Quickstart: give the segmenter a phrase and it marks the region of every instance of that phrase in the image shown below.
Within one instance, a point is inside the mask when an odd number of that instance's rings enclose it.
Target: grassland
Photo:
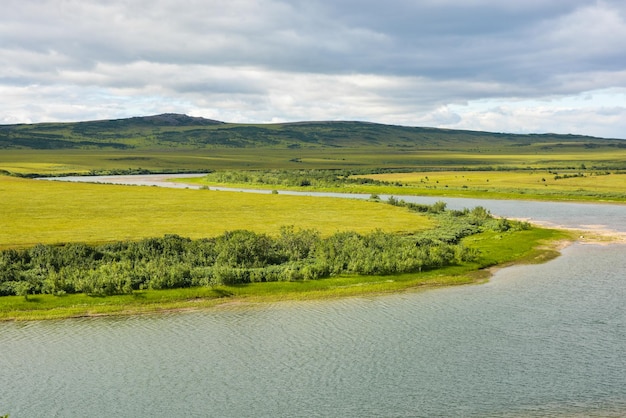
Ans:
[[[0,176],[0,193],[4,200],[0,208],[0,248],[26,247],[41,243],[77,242],[96,243],[160,236],[170,233],[195,238],[218,235],[228,230],[245,229],[266,233],[278,233],[280,226],[289,225],[304,229],[314,228],[325,234],[348,230],[363,232],[379,229],[391,232],[424,229],[433,226],[428,218],[409,213],[405,210],[387,205],[344,199],[320,198],[280,195],[258,195],[243,193],[200,190],[90,184],[74,184]]]
[[[351,186],[340,191],[383,194],[412,194],[501,198],[559,200],[625,201],[626,141],[571,135],[517,135],[395,126],[354,122],[313,122],[294,124],[249,125],[229,124],[177,115],[161,115],[152,117],[64,124],[0,125],[0,173],[22,176],[131,172],[206,172],[224,170],[301,170],[305,169],[352,170],[360,172],[401,171],[414,174],[385,174],[371,177],[402,183],[403,187],[376,188]],[[556,173],[568,175],[583,173],[584,177],[554,180]],[[613,176],[597,176],[610,172]]]
[[[236,169],[353,169],[402,169],[408,171],[478,169],[554,169],[577,168],[584,163],[590,170],[626,170],[626,141],[573,135],[523,135],[397,126],[357,122],[314,122],[282,124],[248,125],[222,123],[179,115],[159,115],[150,117],[105,121],[0,126],[0,170],[14,174],[56,174],[100,172],[143,168],[152,171],[194,171]]]
[[[433,220],[393,206],[360,201],[225,192],[49,182],[17,178],[23,176],[110,173],[121,171],[176,172],[228,170],[307,169],[350,170],[374,173],[365,176],[388,182],[384,185],[330,186],[324,190],[397,195],[408,194],[529,199],[610,201],[625,202],[626,141],[571,135],[518,135],[403,127],[354,122],[315,122],[295,124],[251,125],[228,124],[176,115],[161,115],[154,117],[64,124],[0,125],[0,172],[11,176],[0,176],[0,249],[66,242],[101,243],[173,234],[195,238],[218,235],[229,230],[244,229],[273,234],[283,225],[316,229],[325,234],[348,230],[366,232],[378,229],[398,233],[433,228]],[[102,298],[83,295],[16,297],[0,297],[0,319],[33,319],[96,315],[115,315],[203,308],[226,303],[247,303],[371,294],[436,286],[481,282],[487,275],[478,269],[514,261],[539,261],[555,255],[554,249],[539,249],[545,243],[571,238],[568,233],[535,228],[513,233],[483,233],[467,239],[465,244],[481,250],[479,261],[417,274],[394,276],[346,276],[314,281],[267,283],[187,289],[138,291],[133,294]]]
[[[51,150],[56,149],[98,149],[105,150],[174,149],[266,148],[299,150],[333,148],[394,148],[400,151],[412,151],[417,146],[422,150],[463,150],[478,153],[486,149],[497,152],[514,148],[522,153],[539,152],[563,153],[573,148],[593,149],[599,147],[621,148],[623,141],[576,135],[557,135],[553,134],[525,135],[400,126],[348,121],[287,123],[279,124],[235,124],[218,122],[200,118],[191,118],[185,115],[170,114],[115,120],[92,121],[73,123],[45,123],[26,125],[0,125],[0,147],[8,149],[14,148]]]
[[[566,152],[533,151],[526,149],[522,151],[512,147],[506,150],[497,152],[486,145],[482,152],[440,149],[434,150],[421,150],[417,144],[414,148],[401,150],[387,147],[357,147],[306,149],[277,149],[271,148],[249,149],[221,148],[209,150],[157,150],[153,149],[137,150],[87,150],[83,149],[59,150],[5,149],[0,154],[0,169],[8,174],[22,174],[61,175],[69,173],[87,174],[91,172],[105,172],[115,170],[143,169],[155,172],[167,171],[171,172],[237,169],[389,169],[409,171],[470,170],[490,171],[497,170],[575,170],[584,165],[590,170],[626,170],[626,149],[608,147],[589,150],[579,147]]]
[[[396,194],[409,194],[490,198],[553,200],[566,200],[603,202],[626,202],[626,173],[621,172],[613,173],[606,171],[592,171],[584,169],[577,170],[475,171],[448,171],[374,174],[359,176],[402,185],[402,187],[391,189]]]
[[[294,175],[285,175],[286,171],[266,170],[243,171],[234,173],[232,171],[211,173],[204,177],[178,180],[184,183],[211,186],[268,189],[285,189],[303,191],[315,189],[319,191],[370,194],[439,196],[500,199],[609,202],[616,203],[626,202],[626,173],[620,172],[564,169],[566,170],[519,170],[501,171],[497,170],[394,172],[351,175],[348,180],[359,179],[372,179],[376,182],[364,182],[346,181],[343,177],[344,172],[316,171],[288,171]],[[299,182],[307,178],[308,174],[311,185],[301,186]],[[220,179],[229,177],[239,179],[227,182]]]
[[[200,190],[66,183],[0,176],[0,193],[7,198],[0,208],[0,240],[3,248],[27,247],[37,243],[78,242],[96,243],[126,239],[135,239],[172,233],[193,237],[211,236],[233,229],[249,229],[259,232],[276,233],[281,225],[294,225],[300,228],[314,228],[328,234],[341,230],[370,231],[377,229],[394,232],[423,230],[434,226],[432,219],[410,212],[403,208],[380,203],[327,198],[323,199],[282,195],[264,195]],[[23,320],[61,318],[91,315],[122,315],[209,308],[227,303],[254,303],[340,297],[384,293],[451,285],[477,283],[485,280],[487,275],[478,269],[515,260],[536,261],[555,255],[554,251],[537,250],[538,246],[551,241],[571,238],[567,232],[533,228],[529,230],[498,234],[484,233],[467,240],[466,245],[480,249],[481,257],[473,262],[422,273],[387,276],[344,276],[305,282],[256,283],[234,286],[163,290],[141,290],[129,295],[97,297],[82,294],[61,296],[34,295],[27,298],[7,296],[0,298],[0,320]]]
[[[538,248],[542,245],[562,239],[571,239],[570,234],[560,231],[534,228],[516,233],[484,233],[467,240],[466,245],[482,250],[481,257],[475,262],[414,274],[379,276],[343,276],[320,280],[289,282],[255,283],[233,286],[223,286],[162,290],[137,291],[130,295],[96,297],[80,294],[60,296],[42,295],[31,296],[27,299],[19,296],[7,296],[0,298],[0,320],[25,320],[54,319],[87,316],[116,315],[129,315],[205,309],[220,306],[227,306],[295,300],[309,300],[380,294],[403,291],[413,291],[436,287],[468,284],[485,282],[489,275],[486,271],[478,269],[514,261],[528,263],[543,262],[559,253],[553,248]]]

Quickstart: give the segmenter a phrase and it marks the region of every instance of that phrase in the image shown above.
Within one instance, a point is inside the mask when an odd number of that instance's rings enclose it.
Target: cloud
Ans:
[[[230,121],[257,122],[320,119],[352,119],[413,125],[425,123],[502,131],[522,126],[555,131],[626,136],[622,122],[605,116],[607,109],[619,113],[626,105],[597,103],[575,111],[586,118],[574,124],[552,100],[577,97],[626,87],[626,5],[618,0],[571,0],[504,2],[497,0],[391,0],[385,3],[369,0],[235,0],[227,2],[212,0],[110,0],[7,0],[0,21],[0,123],[118,117],[175,111]],[[497,113],[496,109],[514,108],[506,117]],[[524,113],[513,103],[528,102]],[[554,114],[552,126],[546,126],[547,114]]]
[[[483,130],[501,132],[528,133],[544,133],[555,132],[554,127],[559,126],[559,133],[579,134],[586,129],[596,136],[615,138],[623,138],[626,131],[626,109],[623,105],[626,101],[626,89],[590,91],[586,96],[565,96],[539,102],[534,100],[505,101],[501,100],[484,100],[479,103],[470,104],[463,106],[452,106],[445,111],[457,115],[459,119],[446,122],[442,122],[440,126],[449,128]],[[428,122],[436,119],[436,115],[429,114],[423,122]]]

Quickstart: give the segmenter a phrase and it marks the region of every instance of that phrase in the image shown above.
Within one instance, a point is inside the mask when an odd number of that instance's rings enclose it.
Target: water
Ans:
[[[624,245],[599,246],[578,244],[564,250],[564,256],[544,265],[519,266],[502,270],[487,284],[389,296],[318,302],[286,303],[194,313],[144,317],[87,319],[0,324],[0,368],[3,378],[0,411],[13,417],[130,416],[303,417],[456,416],[623,416],[626,412],[626,317],[623,304],[626,299]]]
[[[432,204],[438,201],[445,201],[450,209],[461,209],[483,206],[489,209],[493,214],[505,217],[529,220],[534,223],[548,226],[595,230],[610,230],[614,232],[626,233],[626,206],[617,204],[601,204],[526,201],[487,199],[411,196],[397,197],[411,203]],[[130,185],[157,186],[175,188],[191,188],[200,189],[199,185],[168,181],[171,178],[189,178],[205,176],[205,174],[153,174],[149,175],[74,176],[44,178],[44,180],[51,180],[81,182],[95,182]],[[318,192],[285,191],[281,190],[280,194],[366,199],[370,198],[370,194],[357,194]],[[211,190],[232,191],[269,194],[271,190],[218,187],[211,186]],[[389,195],[380,195],[381,199],[387,200]]]
[[[489,283],[395,295],[327,301],[278,303],[249,307],[230,307],[204,312],[124,318],[98,318],[22,323],[0,323],[0,413],[18,417],[136,417],[169,416],[263,417],[414,417],[426,416],[517,417],[626,416],[626,244],[597,245],[576,244],[565,249],[562,256],[543,265],[517,266],[500,270]],[[513,207],[539,204],[535,212],[554,224],[604,223],[607,228],[623,232],[625,206],[593,205],[567,205],[549,219],[543,204],[517,202]],[[606,206],[616,211],[611,219],[597,216]]]

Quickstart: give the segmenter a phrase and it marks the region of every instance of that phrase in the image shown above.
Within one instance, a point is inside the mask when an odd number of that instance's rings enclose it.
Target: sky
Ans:
[[[385,0],[5,0],[0,18],[0,124],[95,120],[170,113],[181,113],[229,122],[254,123],[336,120],[355,120],[391,124],[520,133],[569,133],[626,139],[626,2],[622,0]]]

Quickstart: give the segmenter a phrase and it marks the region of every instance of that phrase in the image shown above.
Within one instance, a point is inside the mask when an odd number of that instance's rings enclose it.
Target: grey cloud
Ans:
[[[368,0],[156,0],[112,1],[82,0],[5,0],[0,20],[0,92],[15,96],[14,103],[0,103],[0,111],[17,115],[36,114],[63,118],[70,114],[99,114],[127,112],[161,106],[180,111],[200,109],[249,121],[299,118],[368,118],[378,121],[410,121],[429,114],[436,123],[459,123],[454,113],[445,113],[445,106],[499,98],[545,98],[626,85],[626,3],[616,0],[527,0],[521,3],[496,0],[391,0],[387,2]],[[33,99],[27,86],[41,86],[41,97],[52,97],[55,91],[68,97],[73,105],[46,112],[19,103]]]
[[[568,24],[567,18],[589,2],[579,1],[551,2],[547,5],[531,2],[513,6],[499,1],[465,2],[425,2],[395,1],[385,3],[323,0],[306,2],[252,1],[202,1],[178,2],[162,0],[153,2],[130,2],[128,8],[117,2],[76,2],[73,7],[52,7],[56,2],[41,2],[38,10],[28,2],[12,2],[18,18],[30,15],[25,28],[12,25],[6,44],[18,46],[23,42],[28,50],[51,51],[73,58],[70,65],[88,68],[98,62],[130,62],[140,60],[153,62],[216,65],[251,65],[283,70],[328,73],[377,73],[445,78],[463,78],[524,81],[545,78],[558,71],[568,71],[572,64],[590,62],[615,66],[622,64],[623,38],[599,33],[593,38],[595,49],[575,47],[586,40],[587,34],[568,33],[560,24]],[[603,27],[602,13],[591,13],[587,28]],[[618,29],[623,30],[624,22],[617,17]],[[612,8],[605,15],[618,16]],[[601,53],[599,45],[606,45]]]

